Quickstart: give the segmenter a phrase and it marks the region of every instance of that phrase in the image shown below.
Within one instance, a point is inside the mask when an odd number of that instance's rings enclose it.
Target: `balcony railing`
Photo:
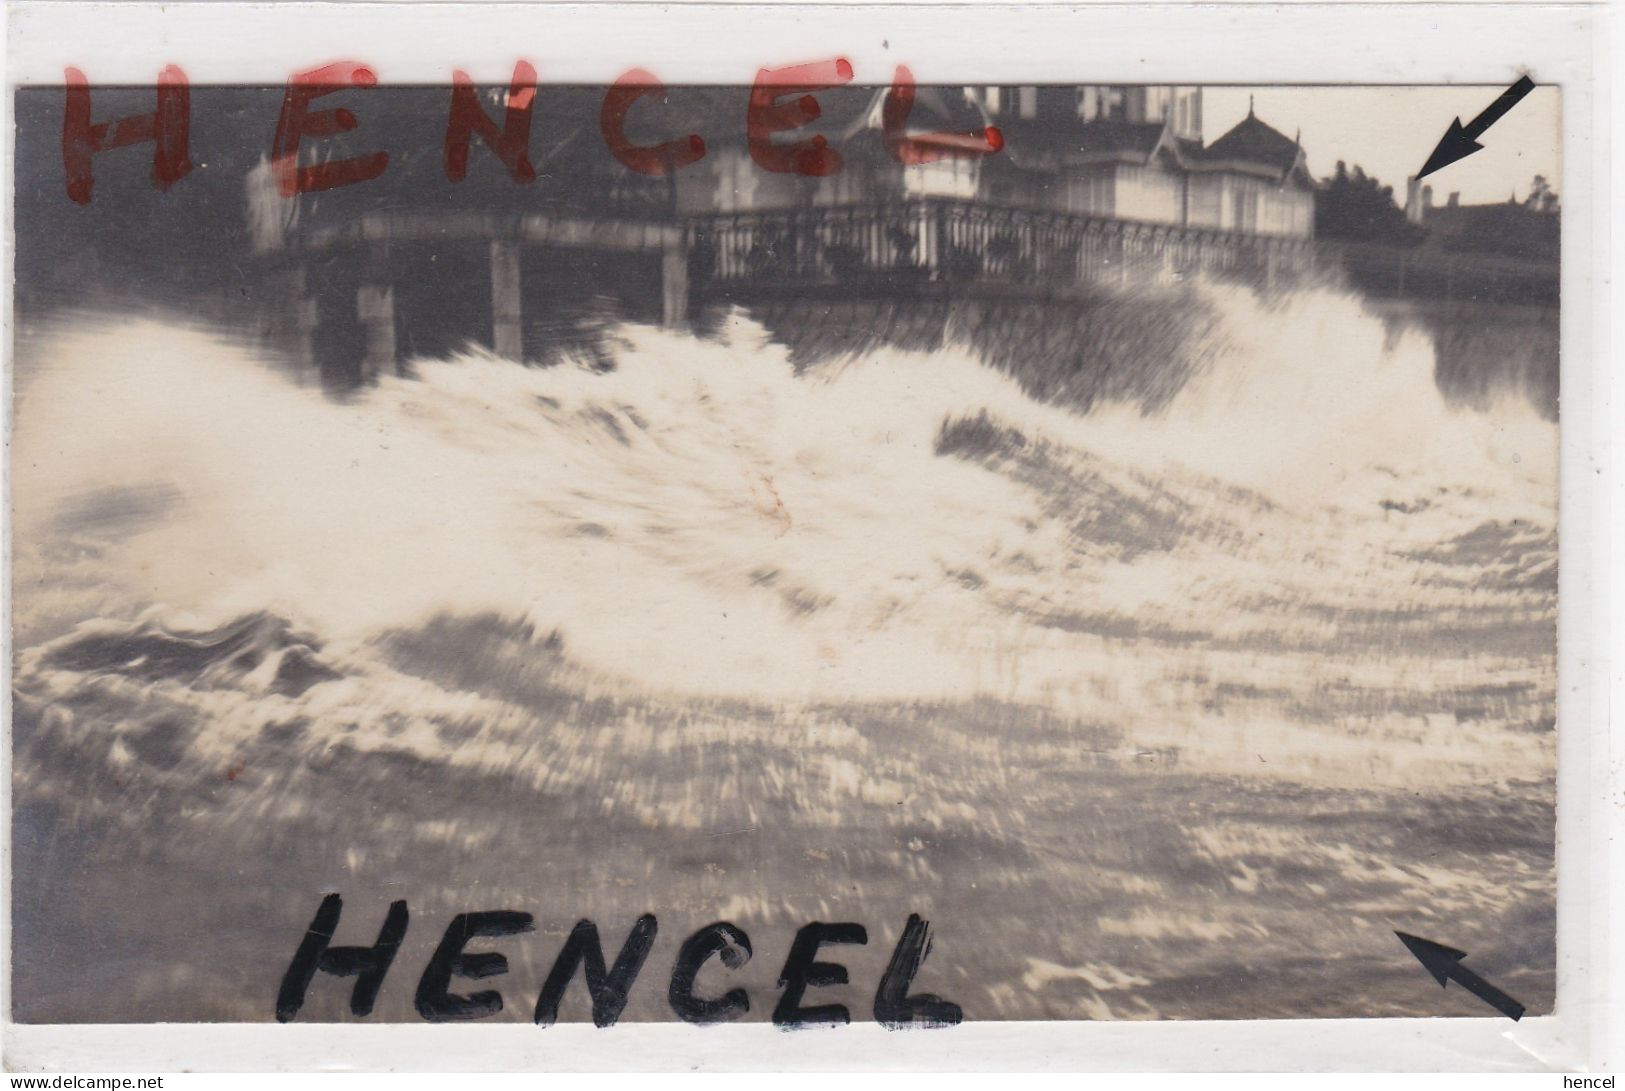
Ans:
[[[1314,247],[1309,240],[1246,235],[1045,210],[930,199],[897,203],[719,214],[694,219],[695,273],[701,278],[723,283],[849,284],[871,278],[891,281],[1004,283],[1059,293],[1090,283],[1145,278],[1170,280],[1199,273],[1267,276],[1311,267]]]
[[[816,286],[1007,285],[1037,295],[1066,295],[1097,284],[1173,282],[1201,275],[1263,283],[1317,276],[1339,278],[1366,294],[1433,300],[1555,304],[1560,286],[1557,262],[1490,255],[1448,253],[1436,249],[1254,235],[1020,207],[1002,207],[960,200],[927,199],[892,203],[717,214],[692,218],[695,275],[700,281],[765,293]]]

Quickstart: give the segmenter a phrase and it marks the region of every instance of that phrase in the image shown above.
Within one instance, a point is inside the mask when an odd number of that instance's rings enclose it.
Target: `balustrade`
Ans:
[[[1300,238],[1247,235],[1204,228],[1138,222],[1060,211],[990,205],[950,199],[926,199],[891,203],[716,214],[693,219],[696,279],[702,283],[738,284],[757,280],[762,288],[907,283],[1014,285],[1040,294],[1063,293],[1086,285],[1176,281],[1201,275],[1238,278],[1269,284],[1321,270],[1346,270],[1359,286],[1403,294],[1413,290],[1454,298],[1555,298],[1557,287],[1556,263],[1486,259],[1380,246],[1329,243]]]
[[[786,283],[860,283],[867,278],[1024,285],[1049,291],[1101,281],[1168,280],[1196,274],[1262,270],[1273,267],[1308,269],[1313,259],[1307,240],[1247,238],[1209,230],[1141,223],[1060,211],[1007,207],[946,200],[923,200],[897,203],[716,214],[695,219],[695,274],[702,280],[727,283],[770,277]]]

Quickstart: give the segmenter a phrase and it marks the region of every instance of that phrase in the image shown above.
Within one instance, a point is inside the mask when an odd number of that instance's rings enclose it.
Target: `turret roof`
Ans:
[[[1290,174],[1298,164],[1302,151],[1298,141],[1287,137],[1264,122],[1251,112],[1244,119],[1203,150],[1202,157],[1210,161],[1255,164],[1272,168],[1283,176]]]

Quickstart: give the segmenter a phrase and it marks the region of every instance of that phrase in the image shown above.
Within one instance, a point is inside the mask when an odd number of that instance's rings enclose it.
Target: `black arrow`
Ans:
[[[1526,74],[1505,91],[1488,107],[1464,127],[1458,117],[1454,120],[1416,177],[1420,179],[1478,151],[1482,146],[1475,140],[1535,88],[1535,84]]]
[[[1443,988],[1450,978],[1514,1021],[1520,1020],[1525,1011],[1525,1007],[1505,993],[1494,987],[1473,971],[1460,964],[1466,953],[1431,941],[1396,931],[1398,937]]]

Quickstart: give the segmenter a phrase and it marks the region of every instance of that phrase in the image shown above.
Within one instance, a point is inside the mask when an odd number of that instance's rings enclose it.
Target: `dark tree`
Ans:
[[[1325,238],[1412,245],[1420,240],[1422,233],[1406,220],[1405,213],[1395,200],[1392,187],[1384,185],[1357,165],[1350,170],[1345,162],[1338,161],[1334,174],[1322,180],[1316,196],[1316,236]]]
[[[1535,175],[1532,181],[1528,195],[1523,204],[1526,209],[1543,213],[1557,213],[1560,208],[1560,197],[1543,175]]]

